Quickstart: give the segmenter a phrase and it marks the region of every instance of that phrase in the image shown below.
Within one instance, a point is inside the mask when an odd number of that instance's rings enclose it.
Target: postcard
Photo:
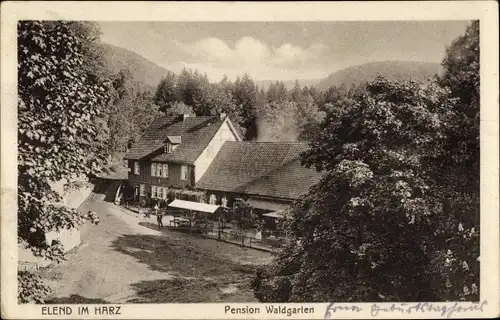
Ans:
[[[1,68],[1,312],[4,319],[358,319],[488,318],[500,315],[499,293],[498,4],[492,1],[332,2],[10,2],[1,3]]]

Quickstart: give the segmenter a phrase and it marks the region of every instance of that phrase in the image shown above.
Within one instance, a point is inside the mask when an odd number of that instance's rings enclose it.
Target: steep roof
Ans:
[[[308,148],[307,143],[295,142],[259,142],[237,141],[226,141],[205,173],[197,184],[197,188],[204,189],[248,194],[289,199],[295,199],[308,191],[309,187],[318,182],[321,175],[313,169],[309,169],[300,165],[299,154]]]
[[[135,160],[147,158],[158,161],[168,161],[184,163],[193,163],[198,157],[209,143],[216,133],[224,121],[216,116],[200,116],[183,118],[182,116],[166,116],[154,120],[152,124],[145,131],[138,142],[137,141],[125,156],[125,159]],[[173,152],[166,154],[167,153],[156,154],[155,151],[157,151],[165,145],[166,139],[176,135],[181,142]]]

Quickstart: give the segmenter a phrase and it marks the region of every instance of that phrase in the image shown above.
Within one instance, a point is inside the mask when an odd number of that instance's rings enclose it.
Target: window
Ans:
[[[159,189],[155,186],[152,186],[152,198],[157,198],[157,189]]]
[[[165,147],[164,148],[164,152],[166,153],[170,153],[172,152],[177,148],[178,144],[175,144],[167,143]]]
[[[145,186],[146,185],[142,184],[140,186],[140,194],[141,196],[145,196]]]
[[[134,174],[139,175],[140,173],[140,169],[139,162],[135,161],[137,162],[134,162]]]
[[[161,177],[168,178],[168,164],[156,163],[152,163],[151,166],[151,176],[157,177]]]
[[[163,188],[162,197],[163,199],[167,199],[167,193],[168,189],[165,187]]]
[[[181,180],[187,180],[188,171],[188,167],[184,165],[182,165],[181,168]]]
[[[217,198],[215,194],[211,194],[209,200],[209,204],[215,205],[216,203]]]
[[[169,178],[168,177],[168,164],[163,164],[163,177]]]

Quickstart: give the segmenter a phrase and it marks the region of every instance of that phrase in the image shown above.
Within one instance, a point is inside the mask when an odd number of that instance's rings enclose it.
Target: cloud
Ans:
[[[223,68],[232,67],[236,67],[240,69],[248,69],[259,68],[264,65],[270,68],[287,66],[294,67],[297,63],[314,65],[327,51],[327,46],[320,43],[313,44],[308,47],[302,47],[294,45],[290,43],[284,43],[277,47],[272,47],[261,41],[252,37],[246,36],[238,39],[232,48],[225,42],[217,38],[210,37],[191,43],[175,42],[176,46],[186,55],[186,62],[195,63],[211,63],[213,66]]]
[[[276,57],[278,63],[283,61],[286,62],[300,61],[304,62],[309,60],[316,59],[324,55],[327,51],[328,47],[323,44],[314,44],[307,48],[303,48],[286,43],[280,47],[275,50]]]
[[[222,41],[216,38],[205,38],[194,43],[188,44],[183,44],[179,42],[174,42],[184,53],[201,60],[210,61],[223,61],[229,59],[233,59],[234,51]]]

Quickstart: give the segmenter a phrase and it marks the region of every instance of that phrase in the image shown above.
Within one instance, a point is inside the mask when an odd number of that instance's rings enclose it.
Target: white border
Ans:
[[[1,154],[1,297],[2,317],[22,319],[35,318],[54,318],[54,316],[42,316],[40,305],[17,305],[17,238],[16,234],[17,160],[16,38],[16,21],[21,19],[128,21],[294,21],[411,20],[481,20],[480,38],[481,46],[481,223],[481,300],[489,300],[482,313],[456,313],[451,317],[494,317],[499,315],[499,243],[498,124],[498,5],[496,1],[386,2],[346,2],[326,3],[314,2],[220,3],[192,2],[188,3],[132,2],[3,2],[1,6]],[[109,318],[177,319],[181,318],[198,319],[290,318],[301,319],[323,318],[327,303],[317,304],[286,304],[300,306],[315,307],[316,313],[311,315],[302,314],[295,317],[264,314],[253,316],[224,314],[224,304],[191,304],[121,305],[121,316],[105,316]],[[363,308],[363,312],[336,312],[334,318],[371,318],[368,303],[355,304]],[[387,318],[418,318],[441,317],[438,313],[403,314],[395,312],[383,316]],[[74,314],[70,316],[56,318],[77,318]],[[246,304],[230,304],[235,307]],[[248,304],[252,306],[263,306],[258,304]],[[95,315],[89,318],[103,318]]]

